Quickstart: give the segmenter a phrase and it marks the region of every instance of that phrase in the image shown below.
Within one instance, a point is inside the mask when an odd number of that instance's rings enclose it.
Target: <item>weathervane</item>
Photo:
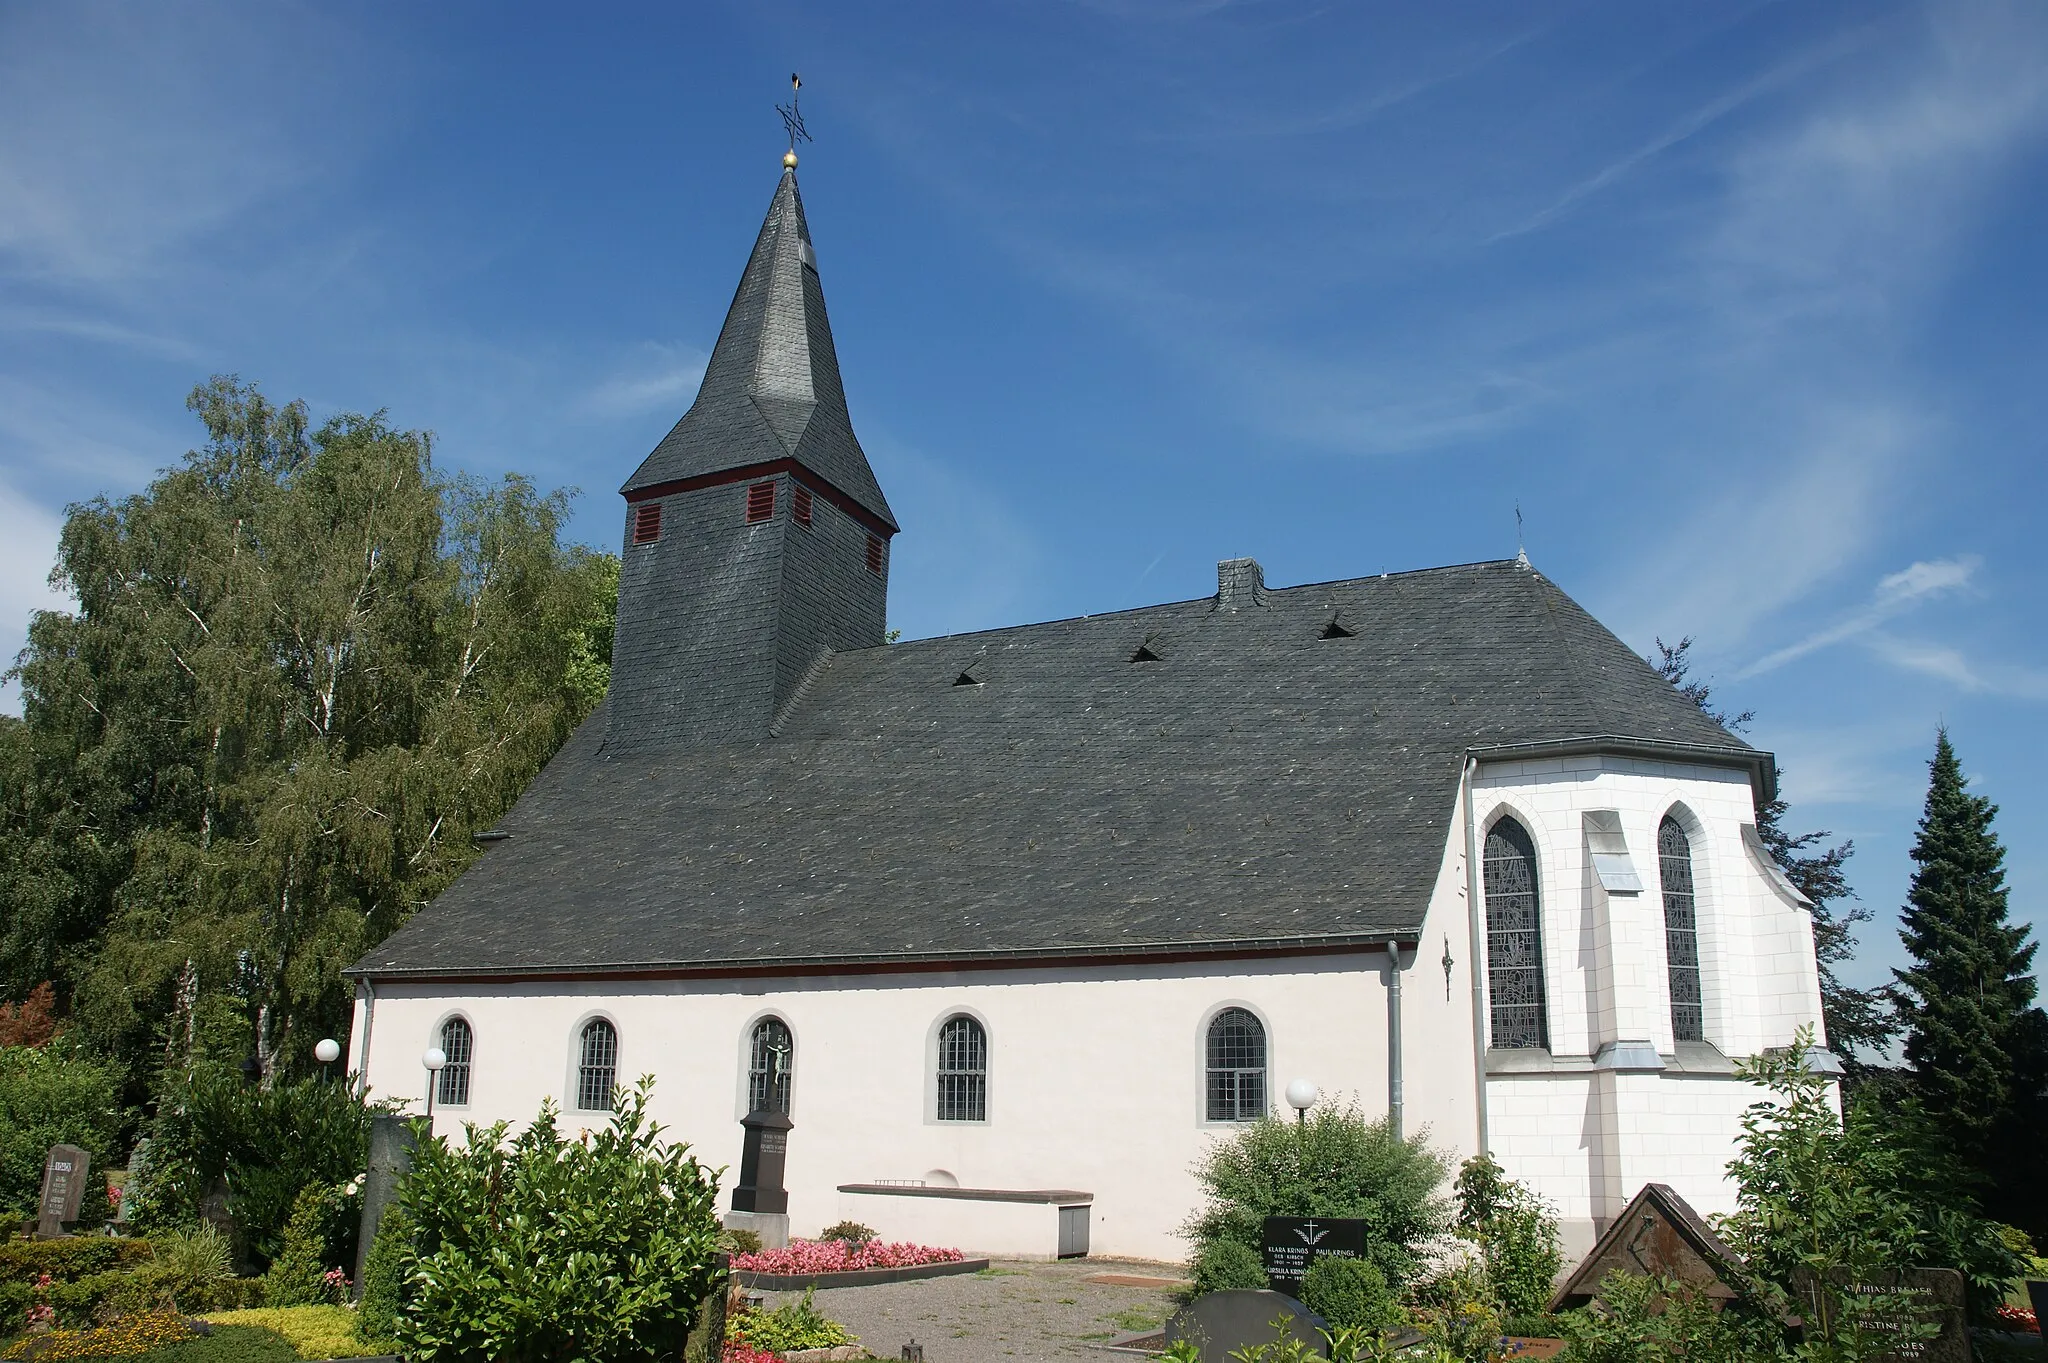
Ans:
[[[792,73],[792,98],[788,105],[776,105],[789,139],[789,146],[784,158],[785,166],[793,169],[797,165],[796,145],[799,141],[808,142],[813,141],[805,128],[799,107],[801,80],[797,73]]]

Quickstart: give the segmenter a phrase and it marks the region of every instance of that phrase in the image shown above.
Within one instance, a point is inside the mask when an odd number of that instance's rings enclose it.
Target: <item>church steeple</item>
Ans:
[[[883,643],[889,540],[899,529],[852,427],[791,154],[691,407],[623,485],[627,516],[608,718],[608,748],[767,739],[774,718],[829,653]]]
[[[791,459],[879,519],[892,534],[898,527],[851,426],[813,248],[793,166],[784,171],[707,367],[695,403],[620,489],[630,502],[650,488],[758,464]]]

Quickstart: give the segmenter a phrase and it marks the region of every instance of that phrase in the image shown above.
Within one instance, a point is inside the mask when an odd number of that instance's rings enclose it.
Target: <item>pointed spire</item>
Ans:
[[[872,514],[893,532],[897,525],[850,423],[818,272],[793,166],[786,166],[706,369],[695,403],[620,490],[627,495],[649,487],[702,478],[790,459]]]

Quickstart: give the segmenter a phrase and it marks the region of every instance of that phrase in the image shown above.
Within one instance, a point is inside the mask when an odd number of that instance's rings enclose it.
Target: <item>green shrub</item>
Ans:
[[[327,1280],[325,1259],[335,1194],[321,1185],[310,1185],[300,1191],[278,1253],[263,1277],[265,1303],[272,1307],[295,1307],[334,1303],[338,1293]]]
[[[742,1340],[755,1348],[780,1354],[795,1350],[838,1347],[855,1341],[844,1326],[825,1317],[814,1305],[814,1289],[807,1288],[803,1298],[786,1302],[770,1311],[750,1311],[741,1313],[728,1323],[727,1338]]]
[[[1475,1260],[1453,1257],[1428,1279],[1416,1284],[1414,1318],[1433,1357],[1489,1363],[1499,1358],[1503,1322],[1496,1293],[1485,1272],[1483,1264]]]
[[[588,1363],[675,1358],[682,1350],[697,1307],[717,1281],[716,1179],[679,1145],[665,1145],[645,1116],[652,1079],[643,1079],[636,1091],[620,1093],[608,1128],[570,1140],[561,1135],[552,1103],[519,1135],[508,1142],[509,1123],[469,1127],[461,1150],[436,1136],[422,1139],[398,1194],[415,1227],[413,1251],[405,1256],[406,1299],[397,1317],[396,1336],[405,1353],[448,1363],[531,1363],[572,1357]]]
[[[414,1252],[412,1223],[402,1205],[394,1203],[385,1210],[363,1268],[358,1307],[358,1331],[374,1351],[392,1352],[382,1346],[395,1340],[397,1318],[405,1303],[407,1260]]]
[[[208,1335],[161,1347],[144,1354],[132,1356],[130,1363],[296,1363],[300,1355],[284,1337],[271,1330],[253,1326],[220,1325],[211,1327]]]
[[[213,1326],[253,1326],[273,1331],[285,1338],[301,1359],[319,1360],[360,1357],[368,1352],[358,1334],[356,1314],[342,1306],[332,1304],[253,1309],[209,1314],[203,1318]]]
[[[140,1239],[105,1237],[75,1237],[51,1240],[16,1238],[0,1242],[0,1283],[31,1283],[45,1273],[57,1281],[69,1281],[105,1272],[133,1267],[151,1258],[151,1245]]]
[[[1218,1238],[1201,1247],[1193,1263],[1193,1289],[1197,1294],[1225,1290],[1266,1288],[1269,1282],[1260,1254],[1234,1239]]]
[[[852,1244],[863,1244],[877,1239],[877,1231],[863,1224],[849,1220],[844,1220],[824,1229],[818,1237],[820,1241],[837,1241]]]
[[[1546,1202],[1526,1185],[1506,1177],[1501,1167],[1485,1154],[1465,1161],[1457,1181],[1457,1234],[1478,1246],[1488,1278],[1508,1315],[1538,1314],[1546,1309],[1563,1262],[1558,1226]]]
[[[115,1149],[125,1117],[118,1098],[121,1076],[116,1068],[98,1061],[61,1036],[41,1047],[0,1046],[0,1216],[27,1218],[35,1216],[48,1149],[56,1143],[73,1144],[89,1152],[92,1164],[80,1218],[87,1223],[106,1220],[103,1173],[108,1159]]]
[[[32,1282],[11,1281],[0,1284],[0,1335],[20,1324],[30,1306],[39,1302],[48,1304],[55,1312],[55,1325],[65,1328],[82,1328],[91,1324],[101,1313],[103,1307],[121,1307],[130,1299],[132,1275],[117,1270],[52,1282],[48,1288],[39,1288]]]
[[[1448,1159],[1427,1144],[1426,1132],[1405,1140],[1395,1135],[1387,1120],[1368,1120],[1356,1106],[1323,1105],[1298,1122],[1268,1116],[1219,1141],[1195,1167],[1206,1194],[1206,1204],[1183,1226],[1181,1234],[1195,1243],[1197,1264],[1208,1247],[1219,1241],[1235,1241],[1256,1256],[1266,1216],[1354,1217],[1366,1221],[1366,1254],[1397,1292],[1421,1273],[1425,1246],[1449,1227],[1449,1208],[1439,1191],[1448,1171]]]
[[[758,1253],[765,1247],[760,1235],[750,1229],[726,1227],[719,1232],[718,1243],[720,1249],[729,1254]]]
[[[237,1070],[205,1064],[163,1097],[145,1156],[129,1185],[130,1218],[140,1230],[155,1231],[196,1225],[203,1197],[220,1180],[228,1187],[228,1213],[237,1231],[239,1255],[260,1269],[280,1252],[285,1228],[300,1192],[310,1184],[336,1188],[351,1182],[367,1165],[370,1118],[391,1104],[365,1102],[350,1085],[309,1079],[266,1089],[246,1083]],[[321,1256],[328,1263],[353,1263],[357,1207],[330,1218],[331,1240]]]
[[[218,1307],[217,1286],[234,1280],[230,1248],[227,1239],[211,1226],[203,1224],[194,1230],[167,1233],[152,1239],[153,1257],[133,1274],[136,1291],[148,1302],[166,1302],[186,1312]]]
[[[1405,1323],[1405,1313],[1377,1267],[1367,1260],[1322,1256],[1315,1259],[1303,1281],[1303,1302],[1333,1327],[1380,1332],[1395,1330]]]
[[[1694,1286],[1675,1279],[1642,1277],[1614,1272],[1602,1281],[1599,1307],[1565,1313],[1556,1319],[1567,1344],[1561,1358],[1568,1363],[1740,1363],[1744,1360],[1792,1356],[1781,1352],[1775,1340],[1746,1338],[1742,1316],[1722,1313],[1716,1302]]]

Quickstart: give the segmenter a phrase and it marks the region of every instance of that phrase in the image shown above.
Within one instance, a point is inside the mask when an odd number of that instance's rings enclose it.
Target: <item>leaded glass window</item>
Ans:
[[[613,1092],[616,1085],[618,1042],[615,1028],[607,1019],[597,1018],[587,1023],[581,1032],[577,1090],[577,1108],[586,1111],[610,1111],[613,1106]]]
[[[1233,1122],[1254,1121],[1266,1113],[1266,1037],[1262,1023],[1246,1009],[1233,1007],[1218,1013],[1209,1026],[1206,1046],[1207,1120]]]
[[[987,1045],[984,1028],[971,1017],[960,1015],[948,1019],[939,1032],[937,1079],[937,1120],[980,1122],[987,1119]]]
[[[1696,902],[1689,842],[1681,825],[1668,814],[1660,824],[1658,838],[1660,874],[1663,897],[1670,1001],[1674,1038],[1678,1041],[1704,1041],[1703,999],[1698,942]]]
[[[439,1074],[437,1101],[444,1105],[467,1105],[469,1097],[473,1034],[469,1023],[460,1016],[447,1018],[440,1029],[439,1048],[444,1054],[446,1062]]]
[[[1488,951],[1488,981],[1491,1006],[1491,1045],[1500,1048],[1548,1048],[1541,938],[1541,911],[1534,845],[1526,829],[1512,818],[1501,818],[1487,834],[1483,865]]]
[[[749,1110],[788,1113],[790,1108],[793,1061],[793,1038],[787,1025],[779,1018],[769,1017],[761,1020],[753,1030],[750,1049],[749,1082]]]

